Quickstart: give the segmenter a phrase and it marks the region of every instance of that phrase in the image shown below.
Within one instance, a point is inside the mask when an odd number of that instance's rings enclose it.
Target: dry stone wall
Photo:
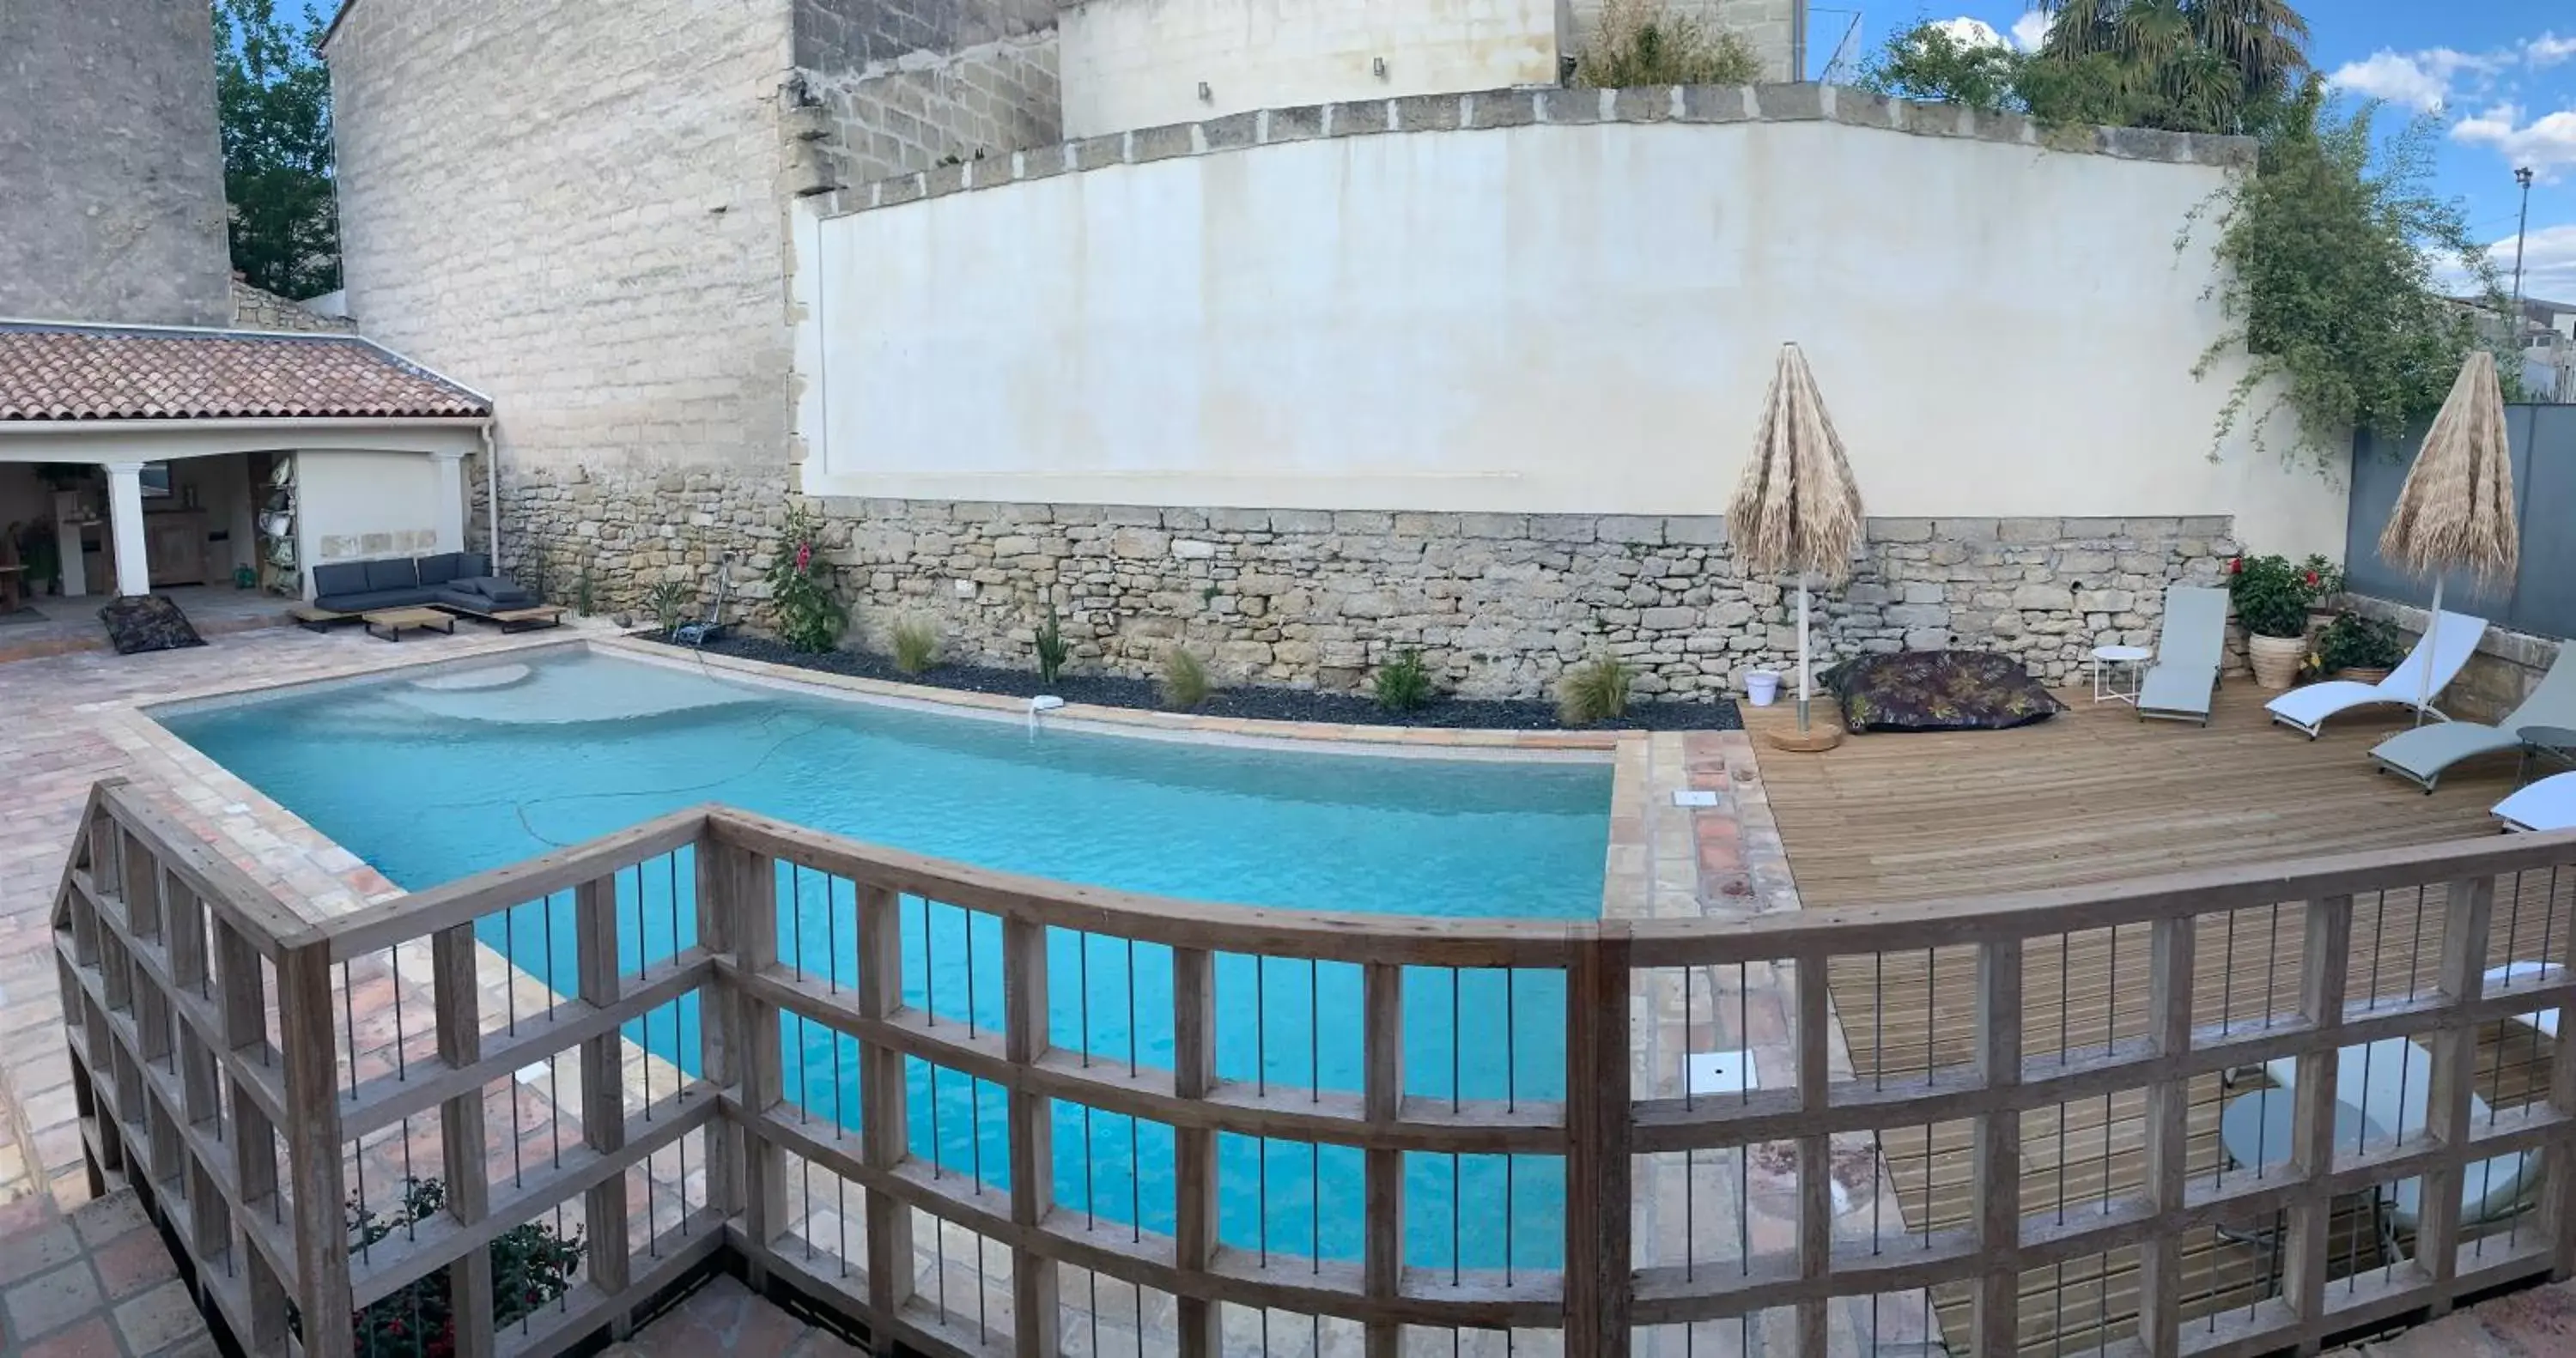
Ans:
[[[1448,689],[1475,696],[1540,696],[1567,666],[1604,651],[1635,665],[1637,692],[1698,700],[1741,691],[1746,670],[1785,667],[1795,653],[1794,596],[1772,580],[1746,578],[1716,518],[1211,509],[834,499],[811,501],[827,522],[826,548],[860,620],[854,643],[881,647],[885,630],[904,615],[937,619],[951,657],[1030,666],[1033,630],[1053,603],[1080,666],[1150,676],[1170,645],[1187,645],[1228,681],[1352,689],[1399,650],[1418,648]],[[2226,517],[2126,519],[1876,519],[1855,580],[1816,601],[1817,649],[1826,656],[1959,645],[2013,654],[2048,682],[2080,681],[2092,646],[2112,641],[2151,644],[2168,583],[2216,583],[2235,546]],[[676,471],[515,478],[504,486],[504,556],[518,573],[564,598],[586,564],[603,607],[630,606],[648,582],[673,577],[707,588],[717,561],[730,556],[735,595],[759,618],[758,574],[775,550],[790,498],[783,486]]]

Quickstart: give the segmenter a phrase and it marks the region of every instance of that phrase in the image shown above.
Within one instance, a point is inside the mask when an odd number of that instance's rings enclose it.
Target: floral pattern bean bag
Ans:
[[[1819,678],[1838,704],[1846,731],[1854,732],[2005,729],[2044,720],[2065,708],[2016,661],[2004,655],[1969,651],[1934,651],[1862,655],[1825,671]]]
[[[98,610],[116,652],[127,655],[155,651],[201,646],[205,644],[178,606],[164,595],[123,596]]]

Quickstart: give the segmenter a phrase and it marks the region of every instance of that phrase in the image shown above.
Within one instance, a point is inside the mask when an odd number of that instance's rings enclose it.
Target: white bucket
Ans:
[[[1782,676],[1778,672],[1764,671],[1751,671],[1746,674],[1747,693],[1752,704],[1761,707],[1772,706],[1776,700]]]

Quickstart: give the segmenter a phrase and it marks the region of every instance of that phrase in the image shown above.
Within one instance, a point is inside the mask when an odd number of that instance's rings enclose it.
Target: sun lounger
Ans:
[[[2327,718],[2359,707],[2385,704],[2416,708],[2436,718],[2448,719],[2430,703],[2466,665],[2488,627],[2483,619],[2443,611],[2438,622],[2389,676],[2375,685],[2349,681],[2329,681],[2294,689],[2266,705],[2274,720],[2316,738]]]
[[[2432,1055],[2408,1039],[2395,1037],[2339,1049],[2335,1089],[2337,1101],[2360,1112],[2370,1142],[2388,1141],[2425,1132],[2429,1113]],[[2463,1167],[2461,1224],[2469,1225],[2508,1217],[2535,1186],[2531,1151],[2511,1153]],[[2420,1223],[2421,1178],[2386,1186],[2393,1224],[2403,1231],[2414,1231]],[[2265,1074],[2285,1090],[2296,1087],[2296,1059],[2282,1058],[2265,1063]],[[2482,1098],[2469,1094],[2471,1123],[2489,1120],[2493,1116]]]
[[[2155,663],[2141,679],[2136,708],[2141,718],[2152,717],[2208,723],[2212,694],[2219,681],[2223,657],[2228,594],[2222,589],[2176,585],[2167,591]]]
[[[2564,773],[2542,779],[2520,789],[2495,805],[2491,810],[2510,831],[2540,832],[2576,829],[2576,773]]]
[[[2494,725],[2458,721],[2406,731],[2384,741],[2370,751],[2370,757],[2383,768],[2414,781],[2430,793],[2441,774],[2454,764],[2477,755],[2516,750],[2521,743],[2518,731],[2529,726],[2576,727],[2576,644],[2562,645],[2558,657],[2540,683],[2513,712]]]

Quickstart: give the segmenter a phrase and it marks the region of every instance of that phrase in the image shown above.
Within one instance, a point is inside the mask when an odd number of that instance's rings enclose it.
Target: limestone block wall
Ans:
[[[208,5],[164,0],[14,0],[0,8],[0,316],[150,324],[223,326],[232,320],[222,154],[218,137],[211,23]]]
[[[523,467],[759,467],[780,478],[788,461],[791,349],[785,306],[787,188],[780,108],[791,68],[789,0],[452,0],[436,5],[360,0],[344,10],[325,47],[334,81],[348,310],[368,336],[489,393],[497,401],[502,461]]]
[[[882,647],[886,628],[908,614],[937,619],[954,657],[1029,666],[1033,631],[1052,602],[1083,666],[1151,676],[1168,646],[1188,645],[1225,679],[1350,690],[1396,652],[1417,647],[1450,689],[1475,696],[1541,696],[1568,665],[1605,651],[1636,665],[1638,692],[1697,700],[1741,691],[1747,669],[1788,667],[1795,650],[1793,598],[1776,581],[1745,578],[1716,518],[1237,509],[821,499],[830,553],[861,622],[856,643]],[[1866,558],[1852,584],[1817,598],[1817,647],[1825,657],[1960,644],[2013,654],[2048,682],[2080,681],[2094,644],[2151,642],[2169,582],[2215,583],[2235,545],[2227,518],[1873,520]],[[776,484],[731,484],[708,475],[516,478],[504,488],[504,541],[542,549],[547,582],[560,593],[587,563],[604,606],[631,606],[646,583],[672,577],[707,588],[717,560],[732,556],[736,593],[753,611],[789,498]]]
[[[1059,140],[1062,134],[1055,13],[1052,0],[792,0],[794,63],[804,94],[824,110],[826,153],[836,182],[846,185]]]
[[[1560,42],[1556,0],[1076,0],[1061,15],[1065,137],[1076,138],[1317,102],[1557,84]]]

